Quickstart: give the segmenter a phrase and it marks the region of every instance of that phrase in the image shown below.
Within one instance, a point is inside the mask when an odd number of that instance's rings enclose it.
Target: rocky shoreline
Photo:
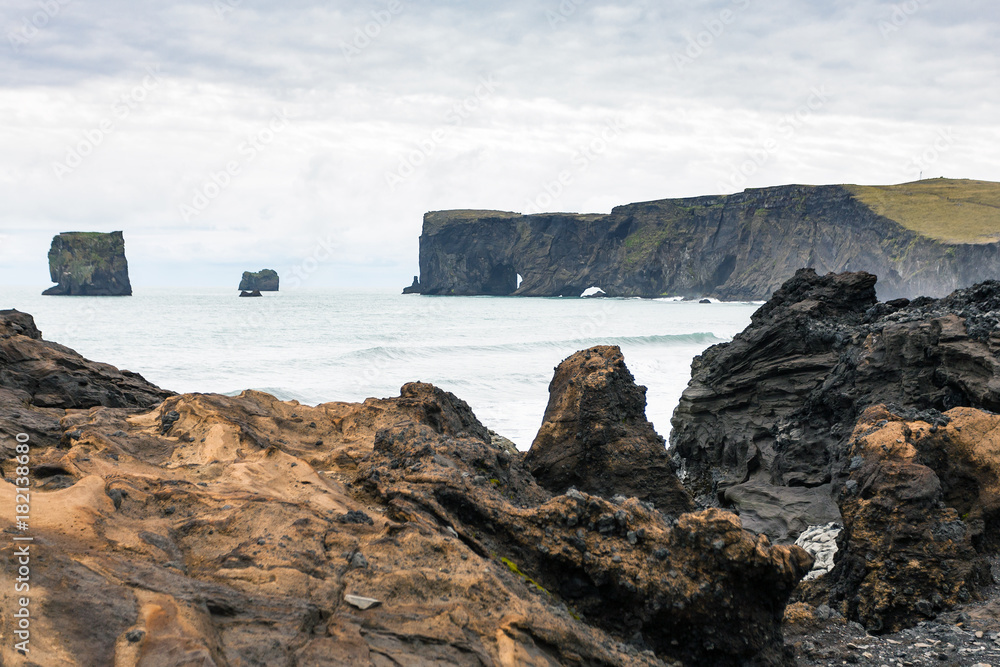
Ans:
[[[1000,664],[1000,598],[997,580],[1000,510],[1000,364],[1000,283],[984,283],[941,299],[878,303],[870,274],[819,275],[804,270],[782,286],[734,341],[711,348],[694,362],[691,383],[676,411],[669,450],[645,417],[645,388],[636,384],[618,347],[600,346],[571,355],[555,371],[543,423],[529,453],[521,453],[481,424],[464,401],[429,384],[407,383],[398,397],[307,407],[252,390],[235,397],[164,392],[135,374],[91,361],[41,336],[29,314],[0,310],[0,448],[4,448],[0,494],[14,506],[14,436],[24,432],[31,442],[32,533],[39,558],[32,568],[33,664],[282,665],[926,665]],[[13,517],[4,515],[0,634],[13,631]],[[0,650],[4,665],[23,660],[7,642]]]

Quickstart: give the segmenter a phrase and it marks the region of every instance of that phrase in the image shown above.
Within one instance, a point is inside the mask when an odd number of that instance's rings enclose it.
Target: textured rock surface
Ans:
[[[279,291],[279,277],[276,271],[269,269],[263,269],[258,272],[244,272],[238,289],[242,291]]]
[[[48,256],[51,281],[59,283],[42,294],[49,295],[102,296],[126,296],[132,294],[124,248],[124,237],[121,231],[107,233],[85,232],[68,232],[54,236]]]
[[[1000,314],[1000,283],[989,281],[938,300],[875,302],[875,277],[864,272],[822,276],[802,269],[756,312],[749,327],[729,343],[713,346],[693,362],[692,379],[673,415],[671,446],[686,486],[705,503],[738,505],[744,485],[780,491],[772,504],[755,494],[756,512],[763,504],[780,526],[771,535],[781,539],[781,526],[809,525],[828,522],[815,520],[813,511],[836,494],[849,470],[849,440],[859,415],[868,406],[885,403],[934,423],[942,412],[961,405],[1000,411],[1000,364],[994,352],[1000,348],[1000,332],[995,332]],[[812,500],[805,511],[782,500],[788,488]]]
[[[425,294],[468,294],[546,296],[578,296],[587,288],[598,284],[609,296],[712,296],[724,299],[766,299],[800,267],[813,267],[819,272],[866,270],[881,276],[880,295],[884,298],[938,296],[1000,274],[1000,242],[951,243],[926,237],[878,214],[848,186],[787,186],[748,190],[734,195],[653,201],[617,207],[608,215],[539,214],[526,216],[498,211],[440,211],[426,214],[420,239],[420,291]],[[1000,231],[999,215],[993,230]],[[524,278],[518,287],[517,274]]]
[[[44,341],[31,316],[14,310],[0,311],[0,453],[6,459],[12,452],[15,434],[22,432],[29,434],[34,442],[53,446],[61,442],[64,432],[59,423],[66,409],[86,409],[101,405],[124,408],[151,408],[173,394],[149,383],[140,375],[105,364],[89,361],[70,349],[55,343]]]
[[[840,556],[827,584],[833,588],[831,598],[849,619],[860,621],[870,632],[894,632],[976,598],[986,586],[993,583],[989,563],[974,547],[974,538],[983,536],[985,521],[996,524],[996,470],[1000,468],[995,431],[1000,425],[1000,417],[976,410],[956,409],[945,414],[958,417],[942,429],[922,421],[906,422],[881,407],[867,410],[856,429],[849,453],[856,462],[841,501],[845,527],[840,539]],[[981,439],[983,433],[995,435]]]
[[[174,395],[154,407],[82,407],[94,396],[114,403],[114,392],[63,396],[59,405],[36,406],[25,387],[51,376],[56,360],[71,356],[67,349],[42,340],[23,313],[0,318],[5,357],[0,385],[23,400],[21,415],[3,415],[12,428],[36,418],[55,425],[54,434],[32,434],[32,530],[37,560],[32,559],[32,660],[41,665],[140,664],[175,665],[541,665],[790,664],[779,629],[788,593],[812,563],[799,548],[775,547],[743,530],[734,515],[714,509],[669,519],[635,499],[608,500],[575,491],[555,496],[536,484],[517,452],[496,443],[464,402],[428,384],[406,384],[399,397],[307,407],[250,390],[238,396]],[[0,546],[0,633],[11,637],[14,562],[9,541]],[[117,386],[117,370],[74,357],[76,366],[91,364],[88,382]],[[14,502],[13,467],[5,457],[0,494],[8,507]],[[4,664],[19,661],[6,641],[0,649]],[[26,349],[36,356],[10,362],[10,350]],[[0,527],[11,532],[9,515],[0,517]]]
[[[598,346],[573,354],[558,366],[549,387],[550,396],[541,427],[524,461],[539,484],[556,493],[564,493],[572,487],[607,498],[620,494],[653,503],[660,511],[675,514],[693,509],[692,499],[677,478],[662,437],[657,434],[645,415],[646,388],[636,384],[618,346]]]

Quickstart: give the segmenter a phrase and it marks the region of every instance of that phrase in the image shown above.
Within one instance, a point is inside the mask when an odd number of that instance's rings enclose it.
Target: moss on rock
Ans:
[[[108,233],[90,232],[65,232],[54,237],[48,255],[51,281],[59,283],[42,294],[50,295],[99,296],[130,296],[132,292],[124,249],[124,237],[121,231]]]

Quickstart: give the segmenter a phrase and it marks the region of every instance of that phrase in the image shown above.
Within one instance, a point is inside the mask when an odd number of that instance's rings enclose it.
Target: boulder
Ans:
[[[626,366],[622,352],[618,346],[598,346],[573,354],[559,365],[549,386],[550,397],[541,426],[525,459],[525,463],[540,485],[555,493],[564,493],[571,488],[607,498],[622,495],[653,503],[658,509],[673,514],[690,511],[694,506],[690,496],[677,479],[674,466],[668,456],[663,438],[657,434],[645,414],[646,388],[637,384]]]
[[[44,291],[43,295],[108,296],[130,296],[132,292],[124,249],[124,237],[121,231],[108,233],[86,232],[67,232],[54,236],[48,256],[51,281],[59,284]]]
[[[895,632],[981,596],[986,586],[993,583],[989,562],[975,548],[991,531],[984,531],[985,524],[997,525],[997,489],[999,416],[975,410],[957,409],[946,414],[952,421],[943,429],[922,421],[906,421],[881,406],[867,410],[856,427],[850,450],[853,470],[839,499],[845,526],[838,540],[836,566],[828,576],[832,602],[849,618],[863,624],[870,633]]]

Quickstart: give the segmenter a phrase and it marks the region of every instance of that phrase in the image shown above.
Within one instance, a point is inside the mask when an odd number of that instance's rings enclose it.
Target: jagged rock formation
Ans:
[[[130,296],[132,292],[124,249],[124,237],[121,231],[107,233],[85,232],[66,232],[54,237],[48,254],[50,277],[57,285],[44,291],[44,295],[105,296]]]
[[[238,289],[242,291],[250,292],[259,291],[279,291],[279,277],[276,271],[269,269],[263,269],[258,272],[244,272]]]
[[[1000,314],[1000,283],[989,281],[938,300],[926,298],[877,303],[874,290],[875,277],[865,273],[818,276],[813,270],[801,270],[753,315],[751,325],[731,342],[714,346],[692,362],[692,379],[673,415],[671,445],[688,487],[701,501],[739,507],[745,500],[773,522],[762,528],[779,539],[782,530],[792,536],[806,526],[831,522],[829,501],[846,474],[848,443],[859,415],[865,408],[880,403],[923,414],[926,420],[934,421],[938,412],[961,406],[1000,411],[1000,363],[994,353],[1000,348],[1000,332],[994,333]],[[746,515],[743,522],[757,528]]]
[[[996,473],[1000,472],[1000,416],[962,407],[944,413],[946,425],[940,427],[924,421],[905,421],[880,406],[866,411],[857,425],[850,449],[852,472],[840,500],[845,523],[837,565],[825,583],[832,590],[831,599],[848,618],[860,621],[870,632],[893,632],[912,625],[918,620],[932,619],[942,612],[980,596],[984,587],[993,583],[989,563],[975,547],[996,551],[997,538],[994,532],[999,520]]]
[[[618,346],[598,346],[573,354],[558,366],[549,387],[550,396],[541,427],[524,461],[539,484],[555,493],[564,493],[571,488],[608,498],[620,494],[653,503],[663,512],[675,514],[692,510],[694,506],[690,496],[677,479],[663,439],[645,417],[646,388],[636,384]]]
[[[173,394],[149,383],[141,375],[85,359],[75,351],[55,343],[44,341],[31,316],[14,310],[0,311],[0,455],[7,461],[12,455],[17,433],[27,433],[35,443],[54,447],[62,440],[64,431],[59,422],[66,410],[86,410],[96,406],[149,409]]]
[[[605,499],[576,491],[557,496],[537,485],[518,453],[499,445],[463,401],[428,384],[408,384],[396,398],[308,407],[250,390],[236,397],[195,394],[160,398],[152,386],[118,394],[124,372],[80,359],[58,345],[44,342],[27,315],[0,313],[0,386],[21,403],[0,403],[3,424],[46,423],[46,430],[31,434],[31,535],[40,558],[31,560],[32,658],[68,664],[148,664],[377,665],[387,664],[536,665],[781,665],[790,664],[779,627],[788,594],[811,565],[811,557],[797,547],[775,547],[743,530],[735,516],[714,509],[670,519],[636,499]],[[10,540],[0,546],[0,634],[12,637],[15,561]],[[0,496],[9,507],[14,503],[13,462],[3,458]],[[8,641],[0,649],[4,663],[19,661]],[[42,394],[24,389],[51,385],[62,389]],[[15,531],[7,514],[0,528]]]
[[[748,190],[739,194],[646,202],[617,207],[608,215],[540,214],[532,215],[492,211],[442,211],[425,214],[421,238],[419,290],[422,294],[469,295],[579,296],[588,286],[599,285],[610,296],[711,296],[723,299],[766,299],[799,268],[810,267],[821,273],[864,270],[880,275],[880,295],[884,298],[939,296],[1000,274],[1000,184],[938,179],[881,188],[850,186],[786,186]]]
[[[820,276],[803,269],[753,315],[751,325],[730,343],[714,346],[693,361],[691,382],[674,414],[671,449],[687,487],[704,503],[737,509],[745,526],[788,541],[807,526],[843,521],[833,571],[801,587],[802,599],[835,601],[847,618],[860,621],[873,633],[900,630],[973,598],[992,580],[982,556],[998,553],[1000,448],[995,444],[1000,395],[1000,282],[985,282],[941,298],[876,302],[873,276],[862,272]]]

